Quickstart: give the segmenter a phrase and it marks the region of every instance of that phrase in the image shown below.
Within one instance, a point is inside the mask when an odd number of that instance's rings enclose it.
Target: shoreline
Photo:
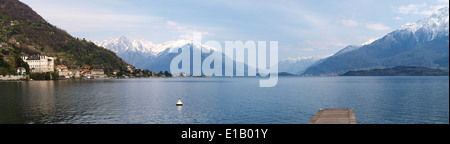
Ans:
[[[63,79],[45,80],[35,80],[31,79],[31,80],[24,79],[10,80],[6,80],[0,79],[0,82],[13,82],[32,81],[51,81],[70,80],[105,80],[124,79],[146,79],[165,78],[163,79],[170,78],[259,78],[261,77],[250,76],[232,77],[220,76],[222,77],[206,76],[187,76],[179,77],[173,76],[175,77],[145,77],[137,78],[139,77],[129,78],[107,78],[95,79],[79,78],[75,79],[71,78],[67,79]],[[432,76],[415,76],[413,75],[409,76],[405,75],[399,76],[343,76],[339,75],[335,76],[305,76],[297,75],[295,76],[279,76],[282,77],[289,77],[293,78],[302,77],[326,77],[449,77],[448,75],[438,76],[430,75]]]

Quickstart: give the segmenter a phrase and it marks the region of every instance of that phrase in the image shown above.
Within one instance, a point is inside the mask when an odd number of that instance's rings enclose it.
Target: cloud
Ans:
[[[358,22],[354,20],[349,19],[345,19],[343,20],[338,21],[339,24],[346,26],[357,27],[363,25],[364,25],[366,29],[367,28],[373,30],[379,31],[384,30],[388,30],[391,28],[380,23],[370,23]],[[401,17],[397,17],[394,19],[401,19]]]
[[[311,52],[316,50],[313,48],[301,48],[298,50],[303,51]]]
[[[175,32],[180,33],[179,38],[185,39],[187,40],[191,40],[193,37],[193,33],[199,33],[203,35],[201,36],[207,35],[211,35],[211,34],[207,32],[203,32],[195,30],[190,29],[184,26],[182,26],[176,22],[174,21],[167,21],[166,28],[173,30]]]
[[[96,13],[84,13],[80,12],[76,14],[70,13],[63,14],[59,13],[59,14],[48,15],[48,19],[49,18],[56,23],[64,27],[69,29],[73,32],[86,32],[98,30],[129,30],[140,29],[145,28],[144,24],[149,21],[153,21],[152,18],[146,16],[130,15],[118,14]]]
[[[92,6],[93,5],[80,6],[80,3],[72,2],[62,2],[40,1],[25,1],[29,5],[49,22],[57,26],[70,32],[93,32],[116,31],[120,31],[125,32],[145,29],[150,27],[157,23],[161,22],[163,18],[156,16],[149,15],[131,14],[126,14],[105,8]]]
[[[447,4],[441,5],[427,5],[426,3],[418,4],[411,4],[403,6],[401,6],[397,8],[397,12],[403,14],[412,14],[427,15],[431,15],[435,10],[443,7],[448,6],[448,0],[445,1],[437,0],[441,3],[446,2]]]
[[[365,24],[365,27],[369,29],[380,31],[384,30],[388,30],[391,28],[380,23],[376,23],[374,24]]]
[[[338,22],[338,23],[343,25],[355,27],[360,25],[357,21],[349,19],[344,19],[346,20],[342,20]]]
[[[449,4],[449,1],[447,0],[438,0],[439,3],[444,3]]]
[[[298,42],[303,45],[304,45],[305,48],[301,48],[300,50],[305,51],[325,50],[328,50],[333,47],[343,47],[349,45],[340,41],[331,41],[313,40],[305,40],[307,41]]]
[[[403,20],[403,18],[398,16],[393,19],[397,20]]]
[[[426,7],[427,4],[425,3],[421,4],[411,4],[404,6],[400,6],[397,10],[399,13],[404,14],[409,14],[411,13],[416,14],[420,13],[419,9],[423,9],[421,8]]]

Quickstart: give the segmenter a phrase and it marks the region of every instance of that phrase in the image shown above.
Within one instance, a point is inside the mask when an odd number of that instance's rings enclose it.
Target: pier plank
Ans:
[[[306,123],[309,124],[357,124],[355,116],[354,111],[353,109],[343,108],[336,108],[332,109],[326,109],[320,110]]]

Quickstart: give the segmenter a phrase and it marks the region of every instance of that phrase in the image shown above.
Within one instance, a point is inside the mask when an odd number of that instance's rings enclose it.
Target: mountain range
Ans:
[[[146,40],[129,40],[125,37],[98,42],[90,42],[70,35],[65,31],[49,23],[29,7],[18,0],[0,0],[0,22],[1,26],[0,41],[0,61],[1,65],[0,69],[1,73],[14,73],[16,67],[27,66],[19,57],[25,55],[44,54],[57,57],[54,65],[63,64],[71,68],[79,68],[84,65],[88,65],[94,68],[103,68],[107,73],[113,70],[126,70],[126,66],[130,64],[142,69],[148,69],[156,72],[161,71],[170,71],[170,61],[179,54],[169,52],[170,48],[188,47],[192,50],[198,48],[214,50],[210,47],[184,40],[169,41],[158,45]],[[437,10],[430,16],[413,23],[409,23],[390,33],[378,39],[370,41],[360,45],[349,45],[333,55],[320,57],[303,57],[282,59],[279,63],[279,71],[297,74],[313,75],[332,74],[341,74],[349,71],[388,68],[398,66],[418,66],[445,69],[449,70],[449,6]],[[203,61],[209,54],[202,54]],[[231,59],[224,55],[223,55],[223,59]],[[226,67],[222,62],[222,70]]]
[[[186,40],[171,41],[163,44],[154,44],[151,42],[144,40],[129,40],[123,36],[122,37],[108,40],[100,42],[94,42],[99,46],[104,47],[116,53],[120,57],[124,59],[127,62],[139,68],[152,70],[156,72],[161,71],[169,71],[170,61],[177,55],[169,53],[170,47],[177,47],[181,48],[190,44],[190,42]]]
[[[332,56],[325,59],[319,63],[313,65],[304,72],[305,75],[341,74],[349,71],[382,68],[387,68],[397,66],[419,66],[446,69],[449,70],[449,6],[437,10],[430,16],[413,23],[409,23],[377,40],[365,45],[359,47],[349,46]]]
[[[127,62],[139,68],[147,69],[158,72],[161,71],[170,71],[170,61],[178,54],[173,54],[168,52],[169,49],[173,47],[174,48],[188,46],[192,42],[185,40],[170,41],[160,44],[155,44],[149,41],[145,40],[130,40],[124,36],[122,37],[103,41],[99,42],[94,42],[99,46],[104,47],[116,53],[120,57],[124,59]],[[309,66],[322,59],[328,56],[315,56],[313,57],[306,57],[290,58],[282,59],[279,63],[279,72],[285,72],[295,74],[304,72]],[[198,47],[207,47],[200,44],[198,44]],[[206,54],[201,57],[208,57]],[[214,49],[213,47],[208,49]]]
[[[409,23],[394,31],[380,38],[371,40],[359,45],[350,45],[332,55],[326,56],[287,58],[279,61],[279,72],[286,72],[295,74],[316,75],[335,75],[344,73],[349,71],[382,68],[388,68],[396,66],[419,66],[446,69],[449,69],[449,11],[447,7],[437,10],[430,16],[414,23]],[[169,53],[168,49],[172,47],[182,47],[190,44],[190,42],[185,40],[170,41],[162,44],[155,44],[149,41],[143,40],[129,40],[124,37],[98,42],[94,42],[99,46],[104,47],[114,52],[127,62],[140,68],[147,69],[154,71],[164,71],[169,70],[170,61],[178,54]],[[209,55],[202,55],[202,59],[207,56]],[[205,47],[200,44],[199,47]]]
[[[94,42],[99,46],[104,47],[116,53],[120,57],[124,59],[127,62],[141,69],[147,69],[155,72],[164,71],[170,71],[170,65],[173,59],[180,54],[176,53],[170,53],[170,48],[182,48],[186,47],[190,49],[190,55],[191,59],[190,70],[189,72],[182,72],[193,74],[193,63],[192,65],[193,51],[194,49],[198,50],[203,49],[211,50],[211,52],[217,51],[216,49],[208,46],[203,45],[199,43],[193,42],[189,40],[182,40],[170,41],[160,44],[155,44],[149,41],[143,40],[130,40],[123,36],[122,37],[114,39],[107,40],[99,42]],[[225,68],[229,68],[225,64],[225,60],[231,59],[223,54],[222,55],[222,75],[224,75]],[[233,75],[237,72],[243,72],[246,76],[248,66],[244,63],[244,70],[236,70],[233,65]],[[201,53],[201,61],[202,61],[212,53]],[[235,63],[239,63],[241,62],[232,61]],[[214,67],[214,64],[210,65]]]
[[[370,44],[376,40],[377,39],[373,39],[359,45],[350,45],[342,49],[336,53],[334,54],[323,56],[300,57],[294,58],[289,58],[281,59],[279,62],[279,71],[282,72],[286,72],[299,75],[303,74],[309,67],[314,66],[324,61],[328,58],[334,56],[340,55],[360,48],[363,46]]]

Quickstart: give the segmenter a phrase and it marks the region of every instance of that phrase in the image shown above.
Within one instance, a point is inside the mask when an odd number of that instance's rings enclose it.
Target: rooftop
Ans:
[[[38,55],[33,55],[27,58],[29,59],[26,60],[40,60],[40,56]]]

